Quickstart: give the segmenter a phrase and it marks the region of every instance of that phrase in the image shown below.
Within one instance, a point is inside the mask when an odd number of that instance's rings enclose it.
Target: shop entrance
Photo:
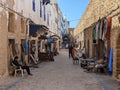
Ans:
[[[16,53],[15,50],[15,40],[13,39],[8,39],[8,64],[10,65]]]

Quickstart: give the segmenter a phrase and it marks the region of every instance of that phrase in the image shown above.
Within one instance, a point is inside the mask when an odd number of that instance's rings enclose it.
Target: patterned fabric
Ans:
[[[100,30],[101,20],[99,18],[98,23],[98,39],[100,39]]]
[[[107,19],[105,17],[104,22],[104,26],[103,31],[102,40],[103,40],[107,39],[105,37],[107,30]]]
[[[95,36],[96,40],[98,40],[98,33],[99,29],[98,31],[99,24],[97,22],[96,27],[96,38]]]
[[[102,20],[100,26],[100,39],[102,39],[103,31],[104,24],[104,20]]]
[[[110,35],[111,27],[111,19],[112,21],[111,17],[108,17],[107,20],[107,31],[105,37],[108,39],[110,39]]]
[[[113,49],[111,47],[109,51],[108,64],[108,71],[111,75],[112,72],[112,68],[113,60]]]

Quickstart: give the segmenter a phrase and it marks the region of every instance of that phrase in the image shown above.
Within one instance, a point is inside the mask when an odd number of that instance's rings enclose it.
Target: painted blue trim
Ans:
[[[97,74],[92,74],[97,80],[99,83],[104,89],[105,90],[110,90],[110,89],[106,83],[98,78],[96,75]]]
[[[40,0],[40,17],[42,17],[42,2]]]
[[[19,79],[10,85],[5,88],[4,90],[8,90],[13,87],[17,84],[21,82],[23,78],[21,78]]]

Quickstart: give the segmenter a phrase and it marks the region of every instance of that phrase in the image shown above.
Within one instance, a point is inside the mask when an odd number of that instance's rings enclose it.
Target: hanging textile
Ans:
[[[98,23],[98,39],[100,39],[100,30],[101,20],[99,18]]]
[[[51,43],[53,40],[53,38],[49,38],[51,37],[47,38],[47,43]]]
[[[103,31],[102,40],[105,40],[105,36],[107,31],[107,19],[105,17],[104,22],[104,26]]]
[[[108,39],[110,39],[110,35],[111,27],[111,20],[112,20],[110,16],[107,18],[107,31],[105,37]]]
[[[93,30],[93,43],[96,43],[96,25],[94,25]]]
[[[24,42],[25,54],[28,55],[28,40],[26,38]]]
[[[95,37],[97,41],[98,39],[98,22],[96,25],[96,37]]]
[[[109,51],[108,64],[108,70],[109,74],[112,74],[112,68],[113,56],[113,49],[111,47]]]
[[[103,28],[104,24],[103,26],[104,22],[105,21],[101,20],[100,27],[100,39],[102,39],[103,32]]]

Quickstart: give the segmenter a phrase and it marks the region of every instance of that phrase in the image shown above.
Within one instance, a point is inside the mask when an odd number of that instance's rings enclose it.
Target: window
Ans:
[[[46,5],[50,3],[50,0],[43,0],[43,5]]]
[[[46,21],[46,9],[44,5],[44,21]]]
[[[40,17],[42,17],[42,2],[40,0]]]
[[[32,0],[32,8],[35,13],[35,0]]]
[[[8,20],[9,18],[8,23],[8,32],[14,32],[15,24],[15,15],[13,13],[9,12],[9,16]]]

